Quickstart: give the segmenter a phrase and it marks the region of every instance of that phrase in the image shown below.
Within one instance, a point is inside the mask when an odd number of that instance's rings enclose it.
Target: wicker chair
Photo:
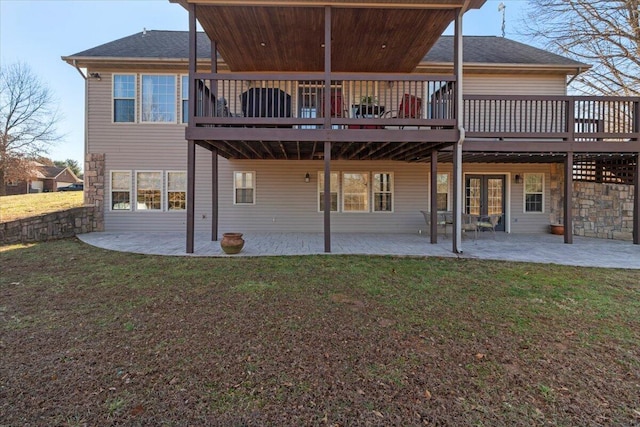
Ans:
[[[502,215],[498,214],[492,214],[494,215],[483,216],[478,220],[477,225],[479,231],[490,230],[495,239],[495,234],[496,228],[500,221]]]

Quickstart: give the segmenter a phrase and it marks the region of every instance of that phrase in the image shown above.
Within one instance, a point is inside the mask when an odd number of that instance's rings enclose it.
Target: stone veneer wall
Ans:
[[[4,223],[0,223],[0,244],[26,243],[31,242],[52,240],[71,237],[81,233],[87,233],[95,230],[95,208],[92,206],[85,206],[28,218],[21,219]]]
[[[86,206],[95,206],[94,222],[95,221],[93,231],[104,231],[104,209],[105,187],[105,153],[88,153],[85,158],[84,183],[84,202]]]
[[[633,240],[633,232],[634,187],[630,185],[618,184],[604,184],[592,182],[575,181],[573,185],[572,207],[573,211],[573,234],[581,236],[620,240]],[[563,164],[557,164],[552,166],[550,187],[551,199],[550,213],[551,212],[550,222],[558,222],[562,219],[563,207]]]

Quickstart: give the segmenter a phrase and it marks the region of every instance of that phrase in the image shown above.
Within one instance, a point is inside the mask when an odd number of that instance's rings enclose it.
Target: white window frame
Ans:
[[[318,180],[316,198],[317,196],[317,212],[325,212],[321,209],[320,196],[322,189],[321,187],[324,183],[324,171],[317,171],[317,182]],[[330,175],[336,175],[337,188],[335,192],[336,194],[336,210],[331,210],[331,212],[339,212],[341,207],[340,198],[340,172],[330,172]],[[331,194],[331,189],[329,189]]]
[[[343,171],[341,177],[342,203],[341,205],[343,213],[356,213],[367,213],[371,212],[370,200],[371,198],[371,176],[370,172],[366,171]],[[366,193],[364,199],[367,204],[366,209],[360,210],[346,210],[345,207],[346,194],[345,193],[345,175],[349,174],[355,174],[362,175],[367,177]]]
[[[451,184],[450,173],[446,172],[442,172],[444,173],[437,173],[437,175],[443,175],[447,176],[447,205],[445,211],[439,210],[439,212],[447,212],[452,210],[451,207]],[[437,185],[438,181],[436,175],[436,198],[438,194],[442,194],[443,193],[438,193],[437,189]],[[437,204],[437,199],[436,201],[436,206]]]
[[[178,119],[179,109],[177,105],[178,91],[177,77],[175,74],[159,73],[141,73],[139,79],[140,79],[139,104],[140,104],[139,111],[139,122],[143,124],[150,125],[159,125],[174,124],[179,123]],[[157,76],[172,77],[174,81],[173,99],[174,111],[174,116],[173,121],[148,121],[143,119],[144,113],[144,76]]]
[[[138,83],[137,74],[133,73],[113,73],[111,81],[111,123],[116,125],[137,123],[136,122],[138,115],[138,104],[137,100],[138,88]],[[133,121],[127,122],[120,122],[115,120],[115,103],[116,99],[130,100],[132,99],[134,103],[134,114]],[[115,98],[115,76],[132,76],[134,81],[134,94],[133,98],[125,97],[127,98]]]
[[[186,180],[187,175],[187,171],[183,170],[166,170],[164,176],[164,189],[165,203],[163,207],[166,212],[182,212],[186,211],[186,204],[188,203],[187,196]],[[177,193],[179,192],[184,192],[185,196],[185,209],[169,209],[169,204],[170,200],[169,193]],[[169,177],[170,174],[176,174],[181,173],[185,175],[185,186],[183,190],[171,190],[169,187],[170,182]]]
[[[165,188],[163,176],[164,177],[162,170],[135,170],[133,175],[134,185],[134,190],[133,194],[135,197],[135,211],[142,212],[164,212],[164,186]],[[160,209],[138,209],[138,173],[156,173],[160,174]]]
[[[524,173],[523,192],[523,212],[527,214],[531,214],[535,215],[544,214],[545,212],[545,174],[541,172],[534,173]],[[541,192],[527,192],[526,190],[527,177],[532,175],[536,175],[541,176],[542,180],[542,188]],[[542,200],[541,211],[528,211],[527,208],[526,198],[528,194],[541,194]]]
[[[133,202],[132,179],[133,175],[131,170],[111,170],[109,174],[109,192],[109,210],[115,212],[131,212],[133,209]],[[128,182],[129,184],[127,191],[129,192],[129,209],[113,209],[113,195],[114,191],[113,182],[113,173],[124,173],[128,174],[129,178]],[[115,190],[120,192],[125,191],[123,188]]]
[[[370,182],[371,192],[371,211],[374,213],[394,213],[395,197],[395,193],[394,188],[395,182],[394,173],[387,171],[373,171],[371,175]],[[383,194],[391,194],[391,210],[377,210],[375,203],[375,197],[376,193]],[[390,191],[379,191],[373,187],[375,181],[375,177],[377,174],[382,175],[389,175],[390,183]]]
[[[179,107],[180,113],[180,123],[187,125],[189,117],[187,115],[187,121],[184,121],[184,111],[185,113],[184,105],[184,101],[186,101],[188,106],[189,96],[188,84],[189,82],[189,75],[182,74],[178,77],[180,77],[180,86],[179,91],[180,109]],[[183,99],[183,88],[185,78],[187,81],[187,97]],[[188,108],[187,111],[188,114]]]
[[[257,198],[257,190],[256,171],[234,171],[232,176],[233,182],[233,204],[238,206],[249,205],[255,205]],[[252,174],[252,180],[253,186],[251,187],[236,187],[236,174]],[[251,203],[239,202],[237,200],[237,189],[248,189],[250,188],[253,190],[253,197]]]

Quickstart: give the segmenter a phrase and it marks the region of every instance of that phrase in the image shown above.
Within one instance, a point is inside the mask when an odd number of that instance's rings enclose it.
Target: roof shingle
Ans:
[[[123,58],[156,59],[188,59],[188,43],[189,33],[185,31],[146,30],[69,56],[70,59],[82,57],[87,58]],[[587,65],[541,49],[502,37],[490,36],[463,36],[463,59],[465,63],[488,64],[517,64],[566,66],[575,67],[587,67]],[[452,63],[454,36],[442,36],[423,59],[423,63]],[[197,33],[198,58],[209,59],[210,51],[210,41],[204,33]]]

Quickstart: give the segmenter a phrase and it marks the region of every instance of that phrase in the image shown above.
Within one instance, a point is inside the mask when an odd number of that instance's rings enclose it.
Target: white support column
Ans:
[[[462,253],[461,235],[462,211],[464,207],[463,202],[462,148],[465,134],[463,115],[464,111],[463,100],[463,48],[462,25],[462,17],[465,10],[460,10],[456,13],[454,34],[454,71],[456,78],[456,126],[460,133],[458,142],[453,146],[453,189],[454,193],[453,202],[453,213],[452,248],[454,253]]]

